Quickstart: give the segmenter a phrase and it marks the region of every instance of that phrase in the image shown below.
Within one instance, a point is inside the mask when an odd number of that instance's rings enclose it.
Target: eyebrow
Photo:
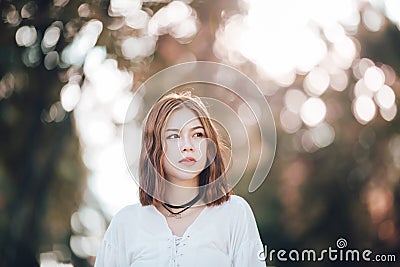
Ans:
[[[193,130],[191,131],[198,129],[204,129],[204,127],[202,126],[195,126],[193,127],[189,130]],[[175,132],[179,132],[179,129],[173,129],[175,128],[171,129],[166,129],[167,133],[169,131]]]

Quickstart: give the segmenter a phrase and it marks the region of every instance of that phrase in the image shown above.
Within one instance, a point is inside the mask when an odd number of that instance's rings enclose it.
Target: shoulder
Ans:
[[[222,209],[232,214],[237,214],[240,216],[244,216],[242,215],[249,216],[253,216],[253,213],[251,208],[249,204],[243,197],[236,195],[231,195],[228,201],[224,202],[221,206],[221,210]]]
[[[242,209],[249,209],[250,207],[250,206],[246,200],[242,197],[237,195],[231,195],[229,200],[226,202],[227,206],[229,206],[233,208]]]
[[[254,214],[249,204],[243,197],[235,195],[231,195],[230,199],[224,203],[221,207],[221,211],[220,213],[223,217],[225,222],[232,231],[232,235],[238,236],[244,240],[250,237],[256,238],[258,234],[258,230],[257,225]]]
[[[133,204],[126,206],[117,212],[114,216],[115,217],[122,217],[132,215],[130,214],[135,213],[140,212],[138,211],[144,207],[139,203],[134,203],[136,204]]]
[[[118,238],[116,238],[122,234],[120,233],[126,233],[131,232],[135,230],[137,225],[138,219],[141,215],[142,212],[140,211],[146,208],[139,203],[133,204],[125,207],[120,210],[113,216],[105,234],[105,238],[108,242],[116,244]]]
[[[113,217],[111,221],[111,224],[117,224],[126,223],[131,221],[137,219],[137,218],[145,207],[140,204],[141,203],[137,203],[135,204],[129,205],[123,208],[116,213]]]

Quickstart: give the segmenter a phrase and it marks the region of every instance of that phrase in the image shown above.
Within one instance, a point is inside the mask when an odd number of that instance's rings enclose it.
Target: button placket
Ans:
[[[178,237],[174,236],[167,239],[168,244],[167,248],[170,249],[170,259],[172,266],[177,267],[181,266],[180,265],[177,258],[183,256],[182,249],[183,246],[184,248],[187,244],[187,239],[191,236],[187,235],[186,236],[180,237]]]
[[[174,237],[170,238],[168,238],[169,245],[168,247],[171,251],[171,256],[170,256],[172,264],[172,266],[176,267],[177,265],[177,252],[178,248],[176,242],[176,238]]]
[[[168,238],[167,241],[167,245],[168,243],[167,248],[169,249],[170,253],[169,260],[170,258],[170,266],[175,267],[176,267],[175,254],[175,242],[174,238]]]

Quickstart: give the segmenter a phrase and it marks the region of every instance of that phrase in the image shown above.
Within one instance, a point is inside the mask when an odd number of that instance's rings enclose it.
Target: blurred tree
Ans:
[[[146,19],[168,3],[168,1],[145,1],[142,7],[142,1],[115,1],[111,7],[108,0],[95,0],[77,1],[61,0],[19,1],[7,0],[0,2],[2,18],[0,25],[1,38],[0,44],[0,136],[3,145],[0,154],[0,266],[38,266],[40,253],[48,251],[59,251],[59,261],[71,261],[80,266],[89,266],[91,262],[72,254],[69,247],[70,237],[73,233],[70,224],[71,215],[80,206],[86,185],[86,170],[79,155],[81,150],[76,134],[73,117],[70,109],[60,99],[61,88],[67,84],[82,85],[85,80],[83,62],[88,51],[96,45],[105,46],[110,57],[118,59],[121,68],[132,68],[136,73],[135,80],[144,80],[148,75],[148,64],[152,59],[157,38],[139,39],[147,34],[135,20],[131,21],[136,26],[128,25],[125,21],[126,12],[142,11],[134,13]],[[151,42],[142,45],[142,51],[126,52],[121,46],[121,42],[132,36],[137,36],[129,41],[146,40]],[[159,29],[155,36],[165,34],[165,29]],[[194,34],[190,32],[191,36],[181,36],[184,43]],[[188,22],[196,23],[193,15]],[[186,8],[185,4],[177,7]],[[131,43],[136,50],[135,43]]]
[[[44,63],[45,56],[51,51],[60,51],[66,44],[69,38],[62,38],[45,54],[41,42],[47,28],[55,21],[66,23],[72,20],[80,20],[76,12],[77,1],[65,7],[66,1],[14,1],[1,1],[2,21],[0,25],[2,36],[0,40],[0,78],[0,135],[2,146],[0,153],[0,197],[1,201],[0,234],[0,266],[38,266],[38,252],[52,249],[53,244],[62,243],[67,244],[70,233],[69,219],[72,213],[79,205],[82,195],[82,189],[85,182],[84,169],[80,159],[78,141],[74,134],[70,113],[66,113],[62,108],[59,101],[59,95],[63,82],[59,77],[64,70]],[[18,38],[18,30],[21,34]]]
[[[322,97],[328,104],[328,118],[335,132],[334,142],[327,147],[308,151],[304,145],[306,141],[305,131],[301,130],[291,133],[283,131],[279,116],[276,116],[278,131],[278,142],[275,162],[265,184],[256,192],[251,194],[247,193],[249,178],[241,180],[236,191],[247,197],[254,207],[256,216],[259,222],[263,240],[270,250],[314,249],[318,252],[329,247],[337,249],[336,241],[343,237],[347,242],[347,249],[371,249],[373,258],[376,254],[395,255],[397,262],[371,262],[366,266],[381,266],[396,267],[400,258],[400,174],[396,151],[399,151],[399,141],[400,119],[398,115],[389,122],[377,116],[369,123],[361,124],[352,113],[350,100],[354,94],[357,78],[351,75],[348,86],[342,93],[328,92]],[[396,77],[392,85],[397,101],[400,94],[399,67],[400,55],[398,49],[400,37],[400,31],[388,21],[387,27],[377,33],[372,33],[361,27],[356,37],[362,46],[359,58],[368,58],[380,66],[387,64],[395,69]],[[365,263],[357,263],[349,261],[329,261],[326,256],[325,261],[314,264],[318,266],[364,266]],[[274,114],[279,114],[282,105],[276,104],[277,101],[282,102],[286,89],[269,97],[269,102],[275,107]],[[274,257],[275,261],[270,265],[279,266],[314,266],[310,262],[281,262]],[[299,77],[290,88],[303,88],[304,77]]]

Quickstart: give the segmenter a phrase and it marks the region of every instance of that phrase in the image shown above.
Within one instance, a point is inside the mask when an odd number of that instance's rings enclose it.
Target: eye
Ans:
[[[167,135],[167,139],[175,139],[179,138],[179,135],[177,134],[172,134],[168,136]]]
[[[202,132],[198,132],[193,135],[195,137],[201,138],[205,136],[204,135]]]

